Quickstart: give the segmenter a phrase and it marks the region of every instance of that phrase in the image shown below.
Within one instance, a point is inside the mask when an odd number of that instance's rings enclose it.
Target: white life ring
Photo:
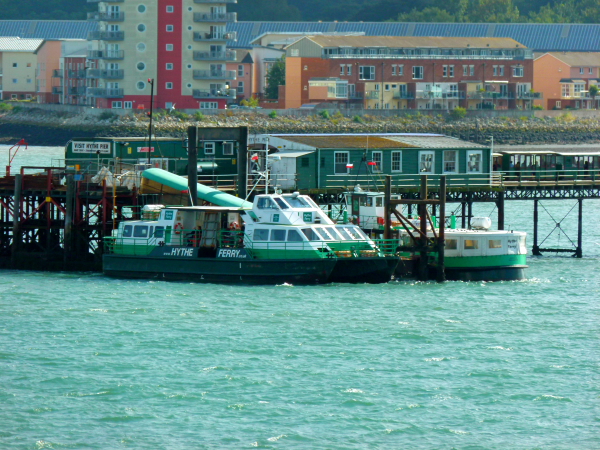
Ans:
[[[175,234],[180,234],[183,229],[183,226],[181,222],[179,222],[174,226]]]

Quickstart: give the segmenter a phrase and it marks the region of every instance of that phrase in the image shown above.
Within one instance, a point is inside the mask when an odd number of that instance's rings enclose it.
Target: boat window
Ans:
[[[322,227],[317,227],[316,229],[318,233],[322,236],[324,240],[331,240],[335,239],[327,232],[327,230]]]
[[[306,200],[300,197],[293,197],[289,196],[291,197],[285,197],[286,201],[294,208],[311,208],[311,207]]]
[[[344,227],[345,230],[350,234],[353,239],[361,240],[365,239],[365,240],[369,238],[357,227]]]
[[[292,229],[288,231],[287,240],[288,241],[295,242],[299,242],[303,241],[303,240],[301,236],[298,232],[298,231]]]
[[[322,239],[315,230],[314,230],[310,228],[303,228],[302,231],[306,237],[309,241],[321,241]]]
[[[131,225],[126,225],[124,226],[123,237],[131,237],[132,235],[133,230],[133,226]]]
[[[258,199],[257,206],[258,209],[278,209],[277,205],[268,197],[263,197]]]
[[[467,250],[471,250],[478,249],[479,245],[478,247],[479,242],[477,240],[469,239],[465,239],[464,244],[464,249]]]
[[[157,226],[156,228],[155,226],[154,237],[156,238],[160,238],[164,237],[164,227],[162,226]]]
[[[372,207],[373,205],[373,198],[371,197],[367,197],[366,200],[366,206],[368,207]]]
[[[269,230],[267,229],[256,229],[254,230],[253,239],[255,241],[268,241],[269,237]]]
[[[275,230],[271,230],[271,241],[285,241],[286,237],[286,230],[282,229],[273,229]]]
[[[327,230],[332,236],[334,239],[339,240],[345,240],[345,239],[335,227],[328,227]]]
[[[489,242],[489,248],[492,249],[502,248],[502,241],[499,239],[490,239]]]
[[[303,199],[308,203],[309,207],[311,205],[313,206],[311,207],[318,208],[320,207],[309,197],[307,197]]]
[[[275,201],[279,206],[282,210],[289,209],[289,207],[287,203],[280,198],[274,198]]]
[[[448,250],[457,250],[458,245],[457,244],[457,240],[455,239],[447,239],[445,242],[445,248]]]
[[[383,205],[383,197],[376,197],[376,207],[382,207]]]
[[[344,228],[340,227],[339,227],[335,230],[337,230],[340,235],[341,235],[343,240],[352,240],[352,238]]]
[[[143,225],[138,225],[134,226],[134,234],[133,232],[134,237],[143,238],[149,237],[148,236],[148,227]]]

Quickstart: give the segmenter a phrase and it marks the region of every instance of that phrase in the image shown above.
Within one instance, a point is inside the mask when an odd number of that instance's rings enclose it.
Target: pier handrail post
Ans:
[[[22,174],[15,174],[15,186],[13,208],[13,228],[12,232],[11,255],[11,268],[17,268],[17,252],[20,246],[21,238],[20,226],[22,186]]]
[[[438,282],[445,282],[445,223],[446,201],[446,176],[444,175],[440,177],[439,204],[439,217],[438,232],[437,247],[438,254],[437,277]]]

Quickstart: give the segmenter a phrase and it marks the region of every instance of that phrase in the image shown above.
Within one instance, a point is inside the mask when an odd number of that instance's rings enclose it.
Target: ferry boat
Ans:
[[[526,278],[527,261],[526,233],[521,231],[491,230],[491,220],[486,217],[474,217],[471,221],[471,229],[456,229],[452,220],[451,227],[445,229],[444,263],[446,278],[450,280],[475,281],[488,281],[521,280]],[[346,193],[346,202],[350,218],[358,223],[367,233],[375,234],[382,233],[385,213],[383,193],[358,191]],[[398,278],[412,272],[412,267],[417,255],[408,250],[415,245],[413,235],[396,222],[395,216],[392,222],[394,239],[391,246],[399,250],[404,262],[399,265]],[[428,264],[433,272],[437,264],[437,253],[431,252]],[[437,235],[438,229],[434,230],[428,225],[426,234],[431,238]],[[415,228],[419,228],[419,222],[417,218],[412,222]],[[390,248],[390,242],[385,245]]]
[[[169,280],[186,280],[234,283],[301,283],[356,282],[379,283],[389,281],[399,261],[398,255],[386,256],[360,228],[351,224],[337,225],[309,197],[297,194],[266,194],[256,196],[253,204],[236,197],[199,185],[199,197],[212,202],[218,206],[168,207],[147,204],[141,220],[122,221],[112,237],[106,239],[103,260],[103,272],[109,276],[135,278],[157,278]],[[148,169],[149,176],[160,177],[179,183],[186,180],[159,169]]]

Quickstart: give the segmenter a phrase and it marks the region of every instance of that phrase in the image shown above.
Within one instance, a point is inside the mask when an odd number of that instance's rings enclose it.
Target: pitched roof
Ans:
[[[417,37],[395,36],[343,36],[318,35],[306,37],[322,47],[351,47],[355,48],[374,47],[397,48],[408,48],[412,47],[419,48],[429,47],[438,48],[462,48],[466,47],[479,48],[499,48],[503,49],[520,47],[524,49],[524,45],[510,38],[466,37]]]
[[[66,39],[87,39],[88,32],[98,30],[98,22],[92,21],[42,20],[0,20],[0,36],[8,37],[34,38],[51,40]]]
[[[600,52],[567,52],[569,53],[561,52],[549,52],[549,54],[572,67],[578,67],[582,66],[589,67],[600,67]]]
[[[0,52],[35,52],[41,45],[44,41],[43,39],[23,39],[16,37],[0,37]]]

